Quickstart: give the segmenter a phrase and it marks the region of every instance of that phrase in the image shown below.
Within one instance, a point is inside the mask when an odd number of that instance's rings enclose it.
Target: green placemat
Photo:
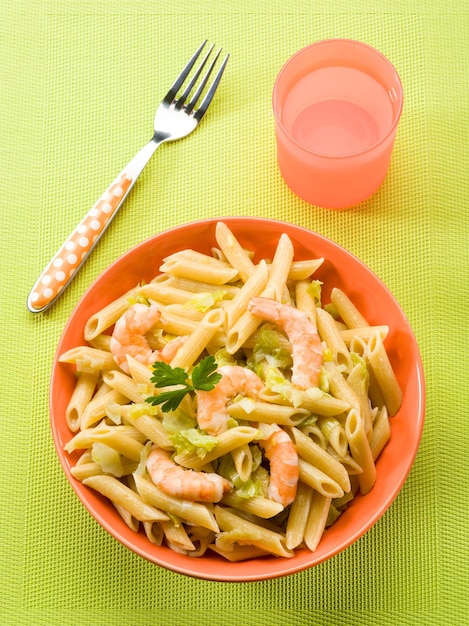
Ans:
[[[1,276],[2,315],[0,369],[3,375],[0,427],[1,541],[0,564],[3,581],[1,624],[151,625],[248,624],[255,626],[305,624],[465,624],[469,613],[467,529],[468,402],[466,365],[468,248],[468,108],[467,104],[468,10],[457,3],[398,1],[392,3],[324,1],[206,2],[184,2],[5,2],[1,21],[0,49],[3,79],[0,143],[3,162]],[[148,563],[110,538],[82,507],[63,475],[55,453],[48,421],[48,385],[54,350],[65,323],[82,293],[109,263],[145,238],[184,221],[226,215],[273,217],[313,229],[345,246],[375,271],[394,293],[414,329],[424,360],[428,393],[426,424],[417,460],[400,495],[375,527],[343,553],[317,567],[283,579],[247,584],[224,584],[191,579]],[[356,38],[377,47],[393,61],[404,83],[405,103],[389,176],[375,196],[355,210],[340,213],[312,207],[293,196],[282,182],[276,165],[271,93],[276,74],[289,56],[311,41],[335,36]],[[207,36],[232,54],[222,85],[203,125],[188,139],[159,149],[123,209],[76,280],[46,315],[32,316],[25,308],[27,293],[49,258],[126,162],[151,136],[153,112],[188,55]]]

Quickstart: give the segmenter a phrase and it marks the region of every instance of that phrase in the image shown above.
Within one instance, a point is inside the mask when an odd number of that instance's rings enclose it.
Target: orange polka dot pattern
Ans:
[[[101,197],[66,241],[47,266],[36,283],[30,295],[29,304],[35,309],[39,310],[48,305],[59,293],[73,275],[114,214],[132,181],[127,175],[123,175],[115,181]]]

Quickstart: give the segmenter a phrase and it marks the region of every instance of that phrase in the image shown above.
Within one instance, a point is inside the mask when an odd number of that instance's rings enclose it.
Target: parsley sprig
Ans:
[[[216,372],[217,364],[213,356],[207,356],[198,363],[194,368],[190,377],[186,371],[182,368],[173,368],[169,364],[162,362],[155,362],[153,365],[153,373],[151,379],[156,388],[161,388],[173,386],[179,386],[177,389],[165,391],[156,396],[150,396],[146,398],[146,402],[153,405],[161,405],[162,412],[168,412],[176,410],[185,396],[189,393],[201,390],[208,391],[212,390],[221,379],[222,375]]]

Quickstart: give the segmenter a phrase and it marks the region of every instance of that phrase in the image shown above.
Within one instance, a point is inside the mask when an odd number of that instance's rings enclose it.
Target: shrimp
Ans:
[[[222,376],[220,382],[210,391],[199,391],[197,395],[197,421],[201,429],[205,430],[209,434],[215,436],[227,430],[228,426],[228,419],[227,402],[232,398],[239,393],[248,396],[257,397],[264,387],[262,380],[252,371],[244,367],[235,365],[226,365],[219,368],[218,371]]]
[[[169,342],[160,350],[152,351],[144,334],[152,329],[161,317],[161,312],[155,302],[148,306],[137,302],[129,308],[116,322],[110,342],[110,348],[115,361],[126,374],[130,373],[126,358],[128,354],[145,365],[150,365],[157,361],[170,362],[179,348],[188,337],[182,336]]]
[[[276,424],[259,424],[258,428],[264,434],[264,438],[259,443],[270,463],[270,480],[268,488],[268,494],[269,498],[281,504],[285,507],[292,503],[296,496],[297,487],[299,476],[298,455],[295,446],[287,433]]]
[[[230,490],[231,486],[230,482],[216,473],[201,472],[179,466],[171,460],[169,452],[153,445],[146,461],[146,466],[151,478],[155,485],[168,495],[186,500],[208,502],[216,502],[220,501],[224,493]]]
[[[316,326],[306,314],[290,305],[282,304],[275,300],[263,297],[255,297],[250,300],[248,310],[257,317],[274,323],[284,330],[292,346],[292,357],[293,361],[291,383],[303,389],[318,387],[320,371],[323,361],[322,347]]]

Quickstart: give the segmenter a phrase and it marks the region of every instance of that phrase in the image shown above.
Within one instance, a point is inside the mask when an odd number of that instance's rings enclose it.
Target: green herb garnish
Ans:
[[[146,402],[153,405],[161,405],[162,412],[167,412],[176,410],[183,399],[188,393],[200,390],[207,391],[214,389],[215,385],[220,381],[222,376],[216,371],[217,364],[213,356],[208,356],[203,359],[194,367],[190,378],[188,374],[183,368],[172,368],[170,365],[163,362],[155,362],[153,365],[153,372],[151,380],[157,388],[161,388],[171,386],[183,386],[176,389],[163,392],[156,396],[150,396],[146,398]]]

